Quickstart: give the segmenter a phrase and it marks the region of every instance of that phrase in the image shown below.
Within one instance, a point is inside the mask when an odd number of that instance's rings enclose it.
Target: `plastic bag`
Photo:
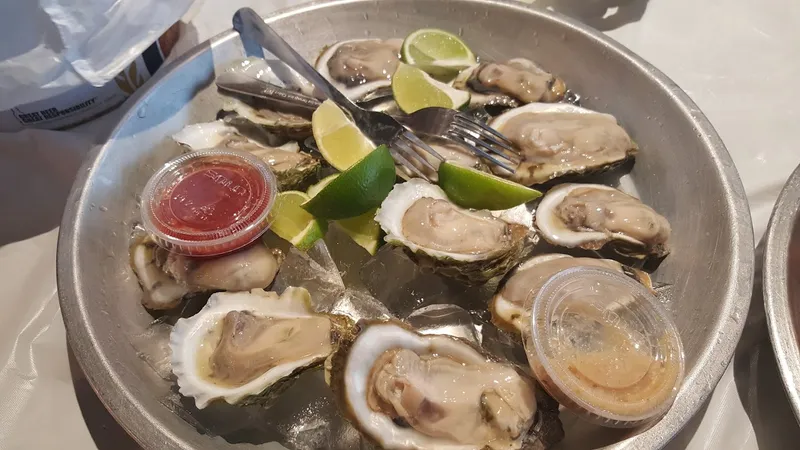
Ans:
[[[122,71],[165,31],[185,14],[196,0],[17,0],[4,3],[0,8],[0,29],[5,40],[0,48],[0,111],[49,98],[83,85],[103,86]]]

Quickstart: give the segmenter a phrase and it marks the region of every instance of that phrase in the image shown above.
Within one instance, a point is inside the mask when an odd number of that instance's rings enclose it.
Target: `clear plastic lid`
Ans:
[[[549,279],[538,292],[532,292],[527,301],[527,309],[532,312],[530,327],[522,332],[530,366],[545,389],[561,404],[588,420],[608,427],[632,427],[664,415],[673,402],[684,376],[684,354],[679,334],[670,317],[647,288],[622,274],[601,268],[577,267],[562,271]]]
[[[159,245],[178,253],[194,256],[213,256],[233,251],[250,243],[260,236],[269,226],[268,215],[274,203],[277,192],[277,183],[268,165],[257,157],[245,152],[217,149],[209,149],[184,154],[168,162],[150,178],[142,194],[142,220],[144,228],[154,236]]]

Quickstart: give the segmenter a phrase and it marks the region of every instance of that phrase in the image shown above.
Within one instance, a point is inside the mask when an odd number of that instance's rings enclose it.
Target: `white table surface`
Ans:
[[[773,203],[786,179],[800,161],[796,128],[800,127],[800,90],[795,86],[800,77],[800,3],[795,0],[649,0],[538,0],[526,2],[552,7],[603,30],[665,72],[695,100],[720,133],[740,173],[750,202],[756,243],[763,237]],[[13,449],[138,449],[106,412],[69,356],[55,286],[55,252],[61,209],[82,156],[94,144],[101,142],[117,114],[113,114],[71,132],[26,132],[0,136],[0,281],[4,294],[0,298],[0,450]],[[758,273],[757,282],[745,333],[734,358],[708,404],[667,448],[673,449],[779,449],[800,447],[800,431],[786,399],[766,330]],[[263,14],[300,1],[204,0],[187,15],[185,32],[175,54],[229,27],[230,18],[237,7],[250,4]]]

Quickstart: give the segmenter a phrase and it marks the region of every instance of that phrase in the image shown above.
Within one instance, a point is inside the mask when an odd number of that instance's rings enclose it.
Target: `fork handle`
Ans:
[[[241,8],[233,15],[233,27],[244,37],[250,37],[254,39],[262,46],[304,77],[322,92],[325,96],[333,101],[339,106],[347,110],[351,115],[356,116],[361,113],[361,109],[337,89],[300,55],[282,38],[251,8]]]

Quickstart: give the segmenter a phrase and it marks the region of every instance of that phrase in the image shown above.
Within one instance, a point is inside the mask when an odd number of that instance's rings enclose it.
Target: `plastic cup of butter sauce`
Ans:
[[[180,254],[199,257],[220,255],[242,248],[255,240],[269,227],[268,214],[274,203],[277,192],[277,183],[268,165],[256,157],[244,152],[230,150],[208,149],[182,155],[168,162],[150,178],[142,194],[142,217],[143,227],[152,234],[160,246]]]
[[[584,267],[577,267],[560,272],[549,279],[537,293],[532,293],[527,300],[527,307],[532,313],[529,329],[523,331],[525,348],[531,368],[545,389],[562,405],[588,421],[607,427],[624,428],[637,426],[663,416],[672,405],[684,376],[684,352],[677,328],[651,291],[628,277],[605,269]]]

